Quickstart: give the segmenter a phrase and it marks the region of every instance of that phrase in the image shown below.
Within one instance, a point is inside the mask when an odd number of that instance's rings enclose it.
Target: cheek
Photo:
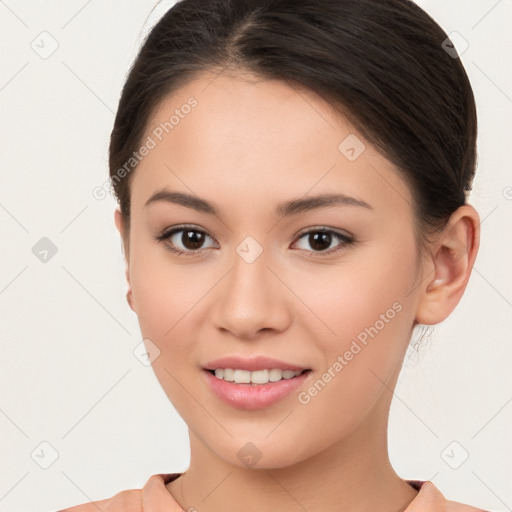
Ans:
[[[384,385],[393,377],[401,362],[411,334],[414,317],[414,296],[411,292],[416,272],[415,248],[412,242],[405,249],[403,243],[398,251],[392,247],[356,261],[347,262],[346,269],[340,267],[337,278],[333,278],[332,270],[307,281],[307,286],[315,285],[316,294],[309,294],[311,309],[317,312],[329,329],[322,329],[322,336],[316,336],[317,344],[324,357],[323,362],[324,367],[319,369],[319,380],[303,397],[302,403],[311,409],[311,414],[321,415],[329,403],[336,404],[343,409],[352,411],[348,421],[357,421],[367,412],[385,389]],[[306,294],[306,286],[301,293]]]
[[[399,250],[392,246],[375,247],[370,250],[351,255],[337,268],[331,267],[322,269],[304,279],[295,278],[295,287],[301,286],[298,296],[307,297],[308,304],[329,329],[322,328],[322,343],[329,353],[341,351],[355,339],[364,340],[377,330],[381,345],[387,340],[399,342],[401,338],[407,337],[413,320],[412,315],[414,295],[412,291],[416,272],[415,246],[410,242],[405,249],[403,243]]]
[[[178,265],[170,261],[170,257],[161,246],[146,242],[134,245],[131,251],[130,274],[133,296],[134,308],[137,314],[143,336],[154,340],[159,346],[174,335],[187,320],[186,313],[193,308],[200,298],[203,286],[197,279],[190,275],[192,266]]]
[[[194,330],[198,324],[196,316],[199,310],[201,298],[212,286],[200,273],[194,272],[193,265],[180,265],[172,263],[161,247],[153,248],[148,243],[145,247],[141,245],[132,251],[131,270],[131,285],[133,292],[133,299],[142,337],[150,340],[160,349],[160,354],[152,362],[153,371],[170,401],[186,421],[192,421],[189,415],[194,409],[190,402],[190,396],[185,389],[192,374],[196,373],[195,368],[197,361],[194,357],[194,343],[198,336]]]
[[[151,363],[155,373],[173,402],[181,400],[186,404],[186,394],[182,397],[182,389],[169,373],[181,383],[198,374],[198,340],[210,338],[207,331],[212,328],[208,321],[209,310],[215,290],[215,285],[219,278],[218,268],[214,273],[207,261],[194,263],[180,263],[161,246],[149,243],[133,247],[131,263],[131,282],[134,306],[143,338],[151,340],[160,350],[160,356]]]

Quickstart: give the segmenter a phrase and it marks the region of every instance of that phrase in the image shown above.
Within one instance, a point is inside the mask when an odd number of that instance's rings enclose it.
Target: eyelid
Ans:
[[[213,237],[205,230],[195,225],[184,224],[174,226],[166,230],[162,231],[162,233],[155,238],[159,239],[163,239],[167,238],[172,234],[181,230],[189,229],[195,231],[199,232],[208,236],[213,239]],[[346,231],[328,227],[324,225],[316,225],[305,228],[294,235],[295,238],[307,234],[312,231],[320,231],[333,232],[352,239],[353,235]]]
[[[182,224],[184,225],[177,225],[167,229],[163,230],[160,235],[158,235],[154,238],[161,239],[165,239],[179,231],[185,230],[190,229],[188,230],[199,232],[208,236],[212,238],[207,231],[195,225]]]
[[[305,228],[297,233],[294,237],[300,237],[311,232],[330,232],[338,234],[347,238],[353,239],[353,235],[348,232],[344,230],[332,228],[324,225],[316,225],[318,226],[313,226]]]
[[[299,249],[299,251],[307,253],[307,257],[312,258],[325,258],[341,251],[355,244],[356,242],[354,236],[347,232],[325,226],[313,226],[306,228],[295,235],[294,240],[298,241],[306,235],[313,233],[331,233],[340,243],[333,248],[323,251],[316,251],[303,249]]]
[[[183,225],[177,225],[172,227],[168,229],[163,230],[160,234],[154,237],[158,241],[164,242],[172,236],[180,231],[184,231],[188,230],[197,232],[202,234],[214,240],[215,240],[207,231],[195,225],[190,225],[187,224]],[[194,251],[186,251],[190,253],[194,253]],[[200,250],[195,251],[199,252]]]

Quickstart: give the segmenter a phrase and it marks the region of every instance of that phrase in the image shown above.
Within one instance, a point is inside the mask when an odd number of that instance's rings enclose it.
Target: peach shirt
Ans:
[[[58,512],[185,512],[175,500],[164,485],[179,477],[183,473],[160,473],[151,476],[142,489],[132,489],[119,492],[111,498],[82,504],[57,511]],[[406,482],[419,492],[404,512],[489,512],[472,506],[448,500],[443,495],[431,481],[406,480]]]

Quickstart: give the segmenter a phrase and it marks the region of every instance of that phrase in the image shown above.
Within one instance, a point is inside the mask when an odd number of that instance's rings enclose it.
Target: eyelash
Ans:
[[[313,233],[329,233],[334,235],[342,244],[337,248],[324,251],[308,251],[320,256],[325,255],[330,255],[354,244],[355,240],[352,238],[339,232],[322,227],[323,228],[315,228],[302,232],[297,235],[297,239],[301,239],[306,235]],[[208,233],[201,229],[199,229],[194,226],[182,225],[163,232],[159,235],[154,237],[155,240],[159,242],[165,242],[175,234],[186,230],[200,233],[209,237]],[[167,243],[165,243],[165,248],[169,251],[180,256],[197,256],[201,249],[194,251],[184,251],[172,247]]]

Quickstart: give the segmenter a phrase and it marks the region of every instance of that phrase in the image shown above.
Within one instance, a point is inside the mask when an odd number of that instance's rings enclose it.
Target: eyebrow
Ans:
[[[364,201],[348,195],[339,194],[323,194],[304,198],[300,198],[281,203],[276,208],[275,213],[280,218],[293,215],[320,208],[339,205],[346,206],[358,206],[373,210],[373,207]],[[166,202],[181,205],[195,210],[201,213],[212,215],[220,218],[220,210],[216,205],[202,198],[182,192],[174,192],[164,188],[154,193],[145,203],[144,207],[147,207],[156,202]]]

